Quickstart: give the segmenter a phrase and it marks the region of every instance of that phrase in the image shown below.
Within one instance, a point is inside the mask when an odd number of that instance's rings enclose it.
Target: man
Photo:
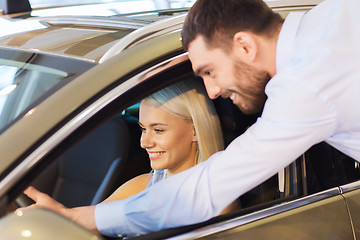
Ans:
[[[253,126],[231,143],[226,150],[215,154],[207,161],[155,185],[151,188],[128,199],[101,204],[86,210],[79,209],[77,216],[87,214],[91,221],[83,222],[88,228],[95,228],[94,217],[95,213],[96,226],[103,234],[114,236],[122,234],[144,233],[203,221],[219,214],[223,208],[239,196],[273,175],[279,170],[285,167],[314,144],[324,141],[357,160],[360,160],[360,108],[352,108],[350,112],[347,107],[360,102],[360,61],[358,61],[360,36],[360,18],[358,14],[360,0],[326,0],[307,13],[292,13],[284,21],[260,0],[198,0],[189,12],[182,32],[184,48],[188,50],[194,71],[203,78],[210,98],[229,97],[243,112],[254,113],[264,106],[262,115]]]

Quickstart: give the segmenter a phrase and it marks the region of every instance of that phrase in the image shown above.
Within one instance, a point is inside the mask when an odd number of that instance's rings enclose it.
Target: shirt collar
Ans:
[[[291,59],[294,48],[296,34],[298,30],[302,16],[306,13],[304,12],[292,12],[287,16],[281,29],[277,43],[276,58],[276,72],[279,72]]]

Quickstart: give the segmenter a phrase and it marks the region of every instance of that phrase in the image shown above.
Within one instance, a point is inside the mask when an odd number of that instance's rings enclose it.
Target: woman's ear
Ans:
[[[257,44],[254,34],[249,32],[241,31],[242,32],[238,32],[234,35],[233,42],[233,48],[234,54],[238,57],[243,61],[249,64],[255,61],[257,54],[258,47]]]
[[[194,124],[192,124],[192,130],[193,134],[192,139],[193,142],[197,142],[197,137],[195,129]]]

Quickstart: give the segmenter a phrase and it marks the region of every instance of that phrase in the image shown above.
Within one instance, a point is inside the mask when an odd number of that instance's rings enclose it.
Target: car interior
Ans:
[[[52,166],[36,178],[31,185],[48,194],[58,201],[68,207],[72,207],[97,204],[106,198],[120,185],[130,179],[136,176],[151,170],[146,152],[141,149],[139,144],[140,134],[137,119],[130,115],[124,114],[113,118],[77,143],[60,155]],[[22,196],[16,200],[17,205],[22,206],[30,204],[29,200]]]

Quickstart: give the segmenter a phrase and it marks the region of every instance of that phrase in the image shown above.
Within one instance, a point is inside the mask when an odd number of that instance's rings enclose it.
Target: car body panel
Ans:
[[[354,232],[356,239],[360,239],[360,214],[359,216],[360,208],[360,181],[358,181],[341,187],[343,192],[343,196],[345,197],[349,210],[349,211],[351,217],[354,230]]]
[[[310,204],[282,213],[265,218],[252,223],[246,224],[228,231],[222,232],[206,237],[199,239],[289,239],[289,235],[293,239],[352,239],[353,237],[352,229],[347,212],[346,205],[342,196],[336,196],[321,201]]]
[[[11,28],[11,30],[17,26],[25,25],[38,26],[28,30],[21,33],[6,35],[0,38],[0,45],[4,48],[16,48],[31,52],[40,52],[45,54],[60,55],[65,57],[76,58],[97,63],[103,58],[101,62],[119,53],[130,46],[150,38],[164,34],[181,28],[185,15],[184,16],[185,9],[163,11],[163,13],[155,12],[142,13],[132,15],[108,17],[108,18],[75,16],[73,17],[65,16],[22,19],[11,20],[7,22],[3,19],[5,28]],[[131,33],[136,30],[136,33]]]
[[[21,35],[7,36],[0,39],[0,45],[7,47],[12,47],[24,49],[35,49],[40,52],[46,52],[58,55],[67,55],[90,61],[97,62],[102,57],[102,53],[111,47],[118,39],[135,29],[124,29],[120,31],[105,29],[94,29],[82,27],[82,29],[62,28],[55,26],[42,29],[30,31]],[[103,50],[99,50],[99,48],[106,48]]]
[[[87,230],[59,215],[51,211],[44,209],[26,209],[28,210],[16,211],[18,212],[6,218],[0,219],[0,235],[2,239],[17,240],[30,239],[67,239],[90,240],[101,240],[103,238]]]
[[[346,203],[343,196],[341,196],[339,188],[334,188],[325,191],[294,200],[274,205],[270,207],[223,222],[210,225],[206,227],[200,228],[195,231],[171,238],[172,240],[185,239],[266,239],[288,239],[288,236],[295,236],[290,239],[326,239],[330,236],[338,236],[338,239],[351,239],[352,233],[352,225],[348,215]],[[323,231],[329,227],[332,230]]]

